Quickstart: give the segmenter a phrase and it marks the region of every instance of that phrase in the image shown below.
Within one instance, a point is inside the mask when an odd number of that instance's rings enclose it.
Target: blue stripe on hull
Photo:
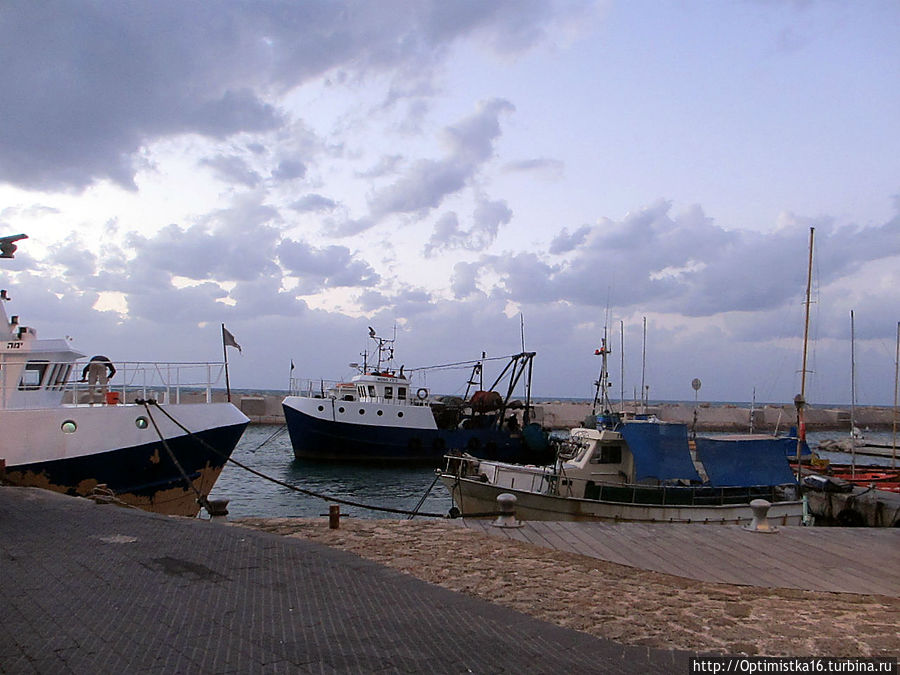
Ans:
[[[542,464],[553,460],[553,453],[529,451],[520,434],[513,435],[496,429],[417,429],[397,427],[372,426],[318,419],[283,405],[285,417],[296,459],[335,461],[350,461],[358,463],[402,463],[440,466],[443,462],[443,456],[450,450],[465,451],[482,458],[513,462]]]
[[[128,495],[124,500],[150,510],[185,515],[196,515],[200,507],[190,507],[196,493],[187,487],[181,473],[172,460],[159,440],[151,443],[82,456],[15,466],[7,468],[7,477],[10,483],[17,485],[46,488],[72,495],[87,496],[97,484],[104,484],[118,496]],[[214,453],[188,435],[167,439],[167,443],[184,471],[193,482],[203,484],[202,492],[207,495],[212,486],[202,477],[217,477],[248,425],[244,423],[194,433],[219,453]],[[188,507],[153,508],[156,496],[166,490],[182,491],[187,498]],[[167,502],[185,501],[169,494]]]

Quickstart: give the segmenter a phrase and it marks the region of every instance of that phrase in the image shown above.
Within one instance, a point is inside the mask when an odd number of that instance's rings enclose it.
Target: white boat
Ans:
[[[5,304],[10,300],[5,290],[0,293],[0,458],[6,469],[0,472],[6,484],[44,488],[77,496],[96,496],[163,514],[196,516],[250,420],[229,402],[212,402],[212,386],[222,370],[222,364],[202,363],[112,362],[114,376],[105,382],[108,371],[103,365],[97,382],[75,381],[88,373],[91,364],[78,361],[85,356],[71,347],[66,339],[39,339],[35,329],[20,324],[18,316],[8,317]],[[0,238],[8,253],[11,238]]]
[[[556,463],[546,466],[525,466],[482,459],[468,455],[448,456],[446,469],[438,473],[441,481],[449,490],[458,513],[463,517],[484,517],[497,515],[497,497],[505,492],[516,497],[515,516],[523,520],[583,520],[684,523],[750,524],[754,517],[751,501],[762,499],[770,502],[769,519],[772,524],[798,525],[803,519],[803,506],[787,456],[797,444],[796,438],[761,436],[703,437],[689,438],[686,424],[666,423],[652,418],[625,420],[608,409],[606,361],[607,350],[604,339],[603,362],[598,387],[604,411],[597,419],[596,428],[575,428],[560,445]]]
[[[475,390],[471,397],[433,396],[426,387],[415,387],[407,371],[393,368],[393,339],[379,338],[371,328],[370,337],[375,343],[371,363],[367,351],[359,372],[347,382],[300,386],[283,400],[283,410],[296,459],[367,464],[427,464],[439,466],[445,453],[456,448],[491,458],[521,462],[551,462],[554,456],[539,425],[530,422],[530,377],[533,352],[526,352],[508,357],[509,363],[493,385]],[[523,405],[512,400],[514,386],[526,371],[526,400]],[[494,389],[507,377],[509,385],[505,396]],[[481,374],[482,362],[465,362],[473,367],[473,373]],[[474,376],[468,384],[477,385]]]
[[[462,517],[492,517],[497,511],[497,497],[504,492],[516,496],[516,517],[523,520],[584,520],[691,523],[749,524],[754,516],[749,502],[761,498],[770,502],[769,519],[773,524],[800,525],[804,511],[785,454],[785,445],[772,442],[779,439],[695,439],[698,459],[692,462],[686,424],[634,420],[609,428],[571,430],[567,451],[554,466],[526,466],[479,459],[471,456],[448,457],[448,465],[440,475]],[[745,465],[735,473],[736,461],[746,465],[763,463],[780,467],[783,482],[756,485],[727,478],[731,475],[747,476]],[[697,470],[712,471],[713,462],[700,459],[706,453],[724,468],[722,481],[702,481]]]

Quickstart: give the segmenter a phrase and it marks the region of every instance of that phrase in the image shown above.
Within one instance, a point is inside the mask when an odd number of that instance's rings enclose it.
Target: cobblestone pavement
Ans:
[[[0,486],[0,673],[633,673],[688,672],[689,653],[625,646],[534,619],[518,612],[432,585],[343,551],[304,541],[209,521],[161,516],[33,489]]]

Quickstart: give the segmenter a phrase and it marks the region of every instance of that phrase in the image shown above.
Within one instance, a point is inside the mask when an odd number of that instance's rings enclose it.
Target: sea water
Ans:
[[[435,482],[434,468],[370,467],[302,461],[294,458],[285,425],[250,425],[232,455],[233,459],[285,484],[326,496],[367,505],[413,511],[424,497],[419,509],[421,513],[446,514],[453,505],[448,490],[440,481]],[[327,515],[332,501],[308,495],[257,476],[229,462],[224,469],[211,494],[211,499],[228,499],[229,517],[319,517]],[[340,504],[341,513],[355,517],[403,519],[407,515]],[[839,432],[815,432],[808,435],[813,449],[820,440],[846,437]],[[890,458],[857,457],[857,463],[890,465]],[[891,432],[872,432],[866,436],[884,442],[891,442]],[[838,453],[822,454],[835,462],[851,462],[850,456]]]
[[[231,457],[256,471],[286,484],[326,496],[367,505],[413,511],[424,496],[419,512],[445,515],[453,505],[448,490],[437,480],[434,468],[370,467],[302,461],[294,458],[285,425],[249,425]],[[299,492],[257,476],[229,461],[210,495],[210,499],[228,499],[229,518],[252,517],[318,517],[328,515],[330,505],[336,503]],[[340,513],[355,517],[404,519],[406,515],[340,504]]]

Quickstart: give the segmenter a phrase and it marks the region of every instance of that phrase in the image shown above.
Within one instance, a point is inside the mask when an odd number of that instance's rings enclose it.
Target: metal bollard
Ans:
[[[515,507],[517,500],[514,494],[506,493],[501,493],[496,499],[500,514],[492,524],[494,527],[511,528],[518,528],[524,525],[515,518]]]
[[[227,520],[228,511],[227,506],[230,500],[226,499],[221,499],[217,500],[208,500],[206,508],[211,520],[222,519]]]
[[[329,529],[339,529],[340,523],[340,509],[339,505],[329,505]]]
[[[774,533],[778,532],[778,528],[774,525],[770,525],[767,518],[767,513],[772,504],[768,501],[763,499],[755,499],[750,502],[750,506],[753,513],[753,518],[750,524],[744,527],[745,530],[756,532],[769,533]]]

